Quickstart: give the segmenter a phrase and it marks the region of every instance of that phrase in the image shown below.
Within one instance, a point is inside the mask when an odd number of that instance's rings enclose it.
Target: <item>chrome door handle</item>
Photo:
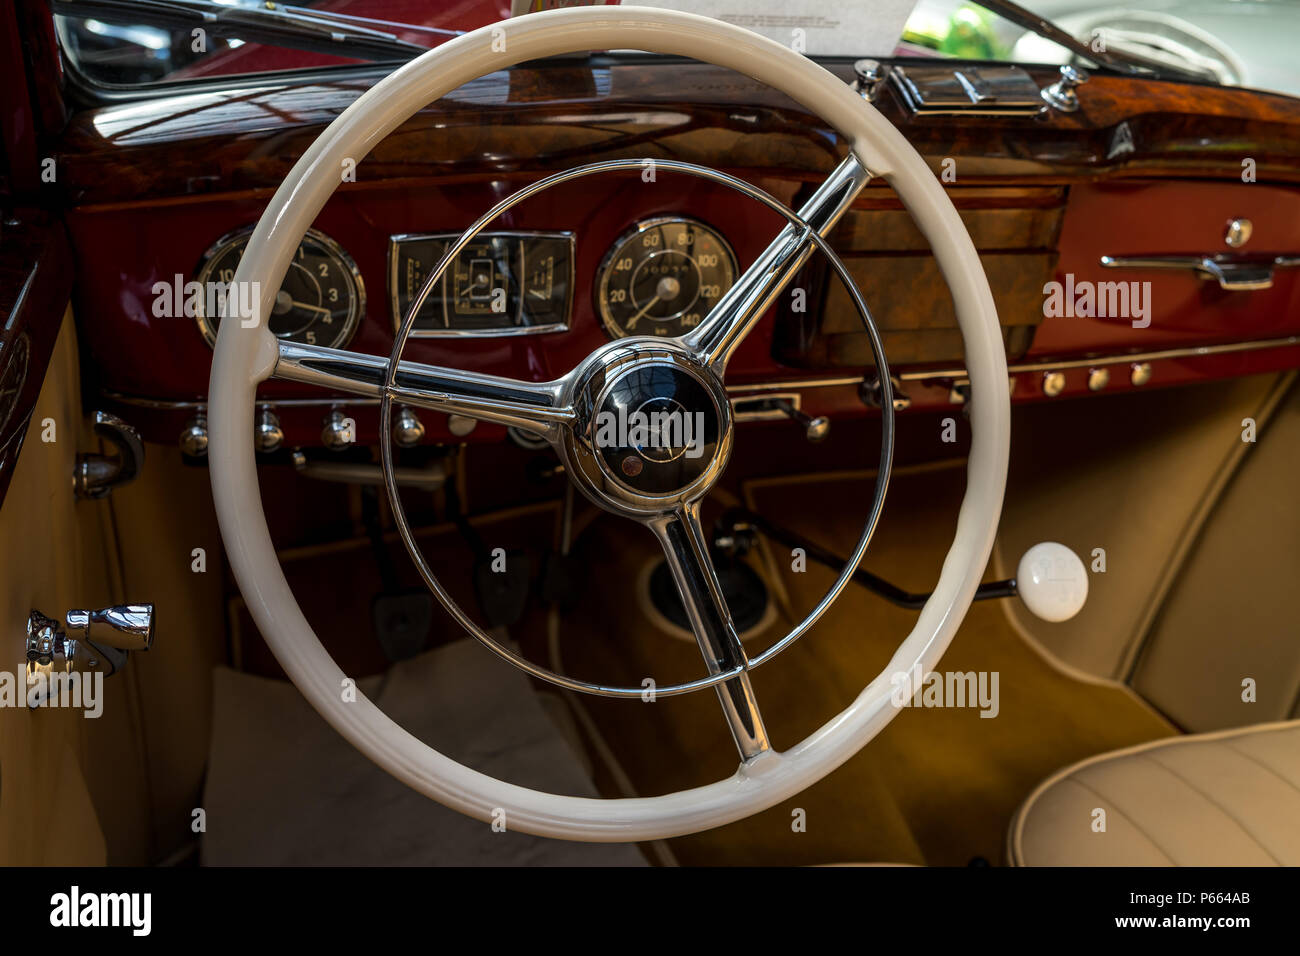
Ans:
[[[33,608],[27,622],[26,654],[29,682],[37,669],[53,667],[61,671],[99,672],[110,676],[125,667],[130,651],[148,651],[153,643],[155,621],[154,604],[114,606],[95,610],[75,609],[68,611],[65,617],[66,627]]]
[[[154,633],[154,606],[150,604],[115,606],[95,610],[76,609],[68,611],[65,617],[69,637],[125,651],[148,650],[152,645]]]
[[[1102,256],[1099,263],[1104,267],[1115,269],[1154,269],[1195,271],[1202,279],[1215,279],[1221,288],[1228,291],[1248,291],[1268,289],[1273,285],[1275,269],[1300,267],[1300,256],[1276,256],[1270,259],[1250,259],[1220,254],[1216,255],[1165,255],[1134,257]]]

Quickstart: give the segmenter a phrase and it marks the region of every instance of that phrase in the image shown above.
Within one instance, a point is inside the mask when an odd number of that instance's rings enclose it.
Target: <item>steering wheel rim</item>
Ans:
[[[249,438],[258,387],[281,363],[281,346],[261,321],[223,321],[217,341],[209,393],[210,457],[214,499],[231,566],[251,613],[279,662],[313,707],[346,739],[393,776],[437,801],[483,821],[505,818],[506,827],[548,837],[597,842],[637,841],[675,836],[729,823],[763,810],[802,790],[849,759],[893,718],[891,673],[931,670],[960,626],[991,552],[1005,488],[1010,428],[1006,362],[993,299],[973,244],[942,187],[904,137],[866,101],[809,59],[774,42],[720,21],[661,9],[591,6],[519,17],[463,35],[410,62],[367,91],[329,126],[289,173],[253,232],[234,279],[235,285],[257,283],[259,314],[267,314],[299,241],[339,183],[343,161],[359,162],[370,149],[422,107],[481,75],[524,61],[585,50],[629,48],[689,57],[739,71],[792,97],[845,136],[861,166],[890,183],[929,242],[954,299],[971,381],[971,442],[966,490],[952,543],[932,595],[888,665],[847,708],[785,753],[768,749],[743,762],[733,775],[712,784],[653,797],[603,799],[547,794],[498,780],[459,764],[413,737],[359,693],[343,694],[350,682],[322,646],[286,584],[261,507],[253,445]]]

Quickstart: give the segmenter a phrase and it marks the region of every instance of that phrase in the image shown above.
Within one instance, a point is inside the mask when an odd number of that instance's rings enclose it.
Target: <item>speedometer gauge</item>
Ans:
[[[616,338],[635,335],[678,336],[696,327],[732,285],[737,271],[734,253],[718,232],[700,222],[678,217],[664,217],[643,221],[620,239],[605,257],[598,275],[597,299],[603,323],[610,335]]]
[[[309,230],[300,244],[276,297],[267,321],[270,329],[277,338],[307,344],[343,348],[351,338],[365,309],[365,293],[361,276],[353,260],[336,242],[317,230]],[[224,301],[224,291],[233,278],[252,231],[252,226],[224,236],[204,255],[197,278],[203,294],[197,296],[196,323],[210,346],[214,346],[220,321],[216,304]]]

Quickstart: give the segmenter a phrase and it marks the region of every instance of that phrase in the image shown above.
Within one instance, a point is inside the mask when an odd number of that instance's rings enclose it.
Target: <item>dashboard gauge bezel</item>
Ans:
[[[440,328],[424,328],[413,324],[408,338],[492,338],[565,332],[571,328],[576,280],[576,233],[571,230],[485,230],[478,237],[503,237],[523,239],[537,238],[567,241],[569,253],[569,265],[562,320],[541,325],[478,329]],[[405,318],[401,310],[398,282],[399,255],[401,243],[433,240],[451,243],[461,238],[461,232],[396,233],[389,237],[388,254],[388,291],[394,332],[399,331]],[[446,315],[446,278],[453,264],[449,264],[448,268],[438,280],[439,288],[431,291],[430,300],[436,292]],[[524,297],[521,290],[519,309],[515,315],[516,322],[523,315]]]
[[[604,255],[596,271],[593,295],[597,313],[606,332],[612,339],[628,338],[630,334],[620,328],[610,314],[604,293],[605,281],[616,255],[625,247],[629,240],[651,228],[682,224],[705,230],[713,235],[727,256],[730,266],[733,286],[739,273],[738,262],[734,249],[721,230],[709,223],[695,217],[673,214],[652,217],[639,221],[632,227],[619,235]]]
[[[354,289],[354,306],[336,336],[328,343],[313,343],[330,348],[344,348],[350,343],[366,313],[367,300],[364,279],[354,260],[338,242],[314,227],[305,233],[303,243],[309,239],[320,245],[351,282]],[[195,278],[205,289],[217,259],[238,241],[246,242],[256,226],[249,225],[229,232],[213,243],[201,258]],[[207,297],[202,296],[194,319],[209,348],[215,348],[217,328],[202,311]],[[290,337],[285,338],[290,341],[298,341]]]

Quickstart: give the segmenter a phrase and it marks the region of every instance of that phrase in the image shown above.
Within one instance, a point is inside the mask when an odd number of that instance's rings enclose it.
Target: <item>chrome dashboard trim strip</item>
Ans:
[[[1129,363],[1200,357],[1292,347],[1300,347],[1300,334],[1284,337],[1142,352],[1008,365],[1008,375],[1025,373],[1120,365]],[[860,375],[817,379],[787,380],[729,385],[727,389],[729,394],[847,386],[859,385],[871,376]],[[963,380],[969,377],[965,368],[950,367],[927,370],[914,370],[894,373],[900,381]]]
[[[1193,358],[1300,346],[1300,334],[1283,337],[1098,357],[1009,365],[1009,374],[1108,366],[1182,358]],[[855,375],[830,378],[796,379],[729,385],[726,391],[731,395],[861,385],[868,376]],[[205,408],[207,403],[199,400],[162,400],[127,395],[112,391],[101,391],[101,397],[124,405],[162,410],[192,410]],[[280,407],[317,407],[378,405],[380,399],[345,396],[319,399],[292,398],[259,400],[259,404]],[[965,368],[942,368],[895,373],[901,381],[960,380],[969,378]]]

